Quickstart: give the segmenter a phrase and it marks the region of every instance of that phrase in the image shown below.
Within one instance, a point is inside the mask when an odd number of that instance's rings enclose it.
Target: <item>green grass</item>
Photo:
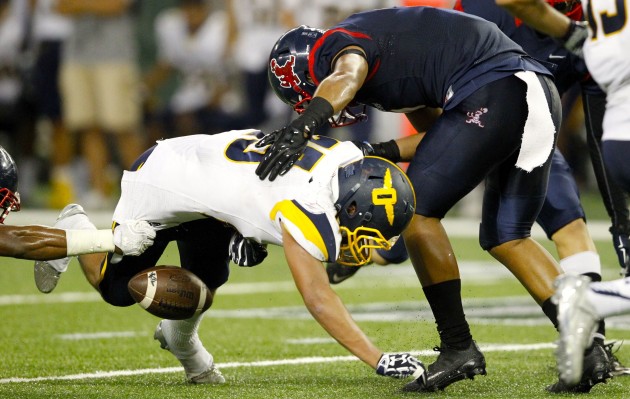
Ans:
[[[31,262],[0,258],[3,277],[0,281],[1,352],[0,363],[0,398],[336,398],[406,398],[420,396],[447,398],[540,398],[554,396],[546,393],[543,388],[557,379],[552,347],[513,351],[491,350],[491,345],[550,344],[558,336],[516,280],[503,272],[496,262],[479,249],[475,239],[454,239],[454,244],[463,274],[463,294],[474,337],[485,351],[489,375],[457,383],[436,394],[404,394],[399,391],[406,381],[379,377],[367,366],[356,360],[348,360],[349,353],[328,338],[323,329],[309,317],[297,292],[294,288],[280,249],[273,247],[265,264],[252,268],[233,267],[230,281],[220,289],[200,328],[200,337],[228,379],[224,386],[193,386],[186,384],[177,360],[152,339],[153,330],[159,320],[138,307],[114,308],[89,294],[80,301],[60,302],[64,293],[92,293],[74,261],[55,292],[49,295],[39,294],[33,284]],[[335,288],[366,333],[385,351],[422,351],[419,357],[429,364],[436,358],[432,348],[440,342],[427,303],[409,265],[382,267],[371,266]],[[630,398],[630,377],[619,377],[593,389],[589,398]],[[618,270],[610,242],[598,242],[607,279],[616,278]],[[91,376],[100,371],[141,370],[164,369],[139,375],[67,379],[39,378],[84,375]],[[128,334],[115,338],[67,340],[63,334],[91,334],[100,332]],[[342,357],[337,361],[305,364],[283,364],[287,359],[316,358]],[[628,336],[628,330],[619,327],[608,329],[608,339],[621,341]],[[177,254],[170,246],[160,264],[177,264]],[[623,345],[617,355],[625,363],[630,363],[630,349]],[[512,302],[529,308],[528,312],[517,314],[509,306]],[[478,276],[486,266],[489,279]],[[25,378],[23,382],[5,382],[10,378]],[[495,318],[485,314],[491,309],[499,313]],[[303,343],[308,339],[321,339],[313,343]],[[270,365],[264,361],[276,361],[282,364]],[[400,320],[387,319],[400,314]],[[35,303],[23,303],[26,298]]]

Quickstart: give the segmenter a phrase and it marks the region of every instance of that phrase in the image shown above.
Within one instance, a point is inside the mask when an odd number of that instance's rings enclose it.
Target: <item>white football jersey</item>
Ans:
[[[589,0],[582,2],[587,14],[589,25],[589,36],[584,45],[584,56],[589,70],[595,80],[607,94],[606,112],[603,125],[604,129],[603,140],[630,140],[630,0]]]
[[[147,220],[159,230],[175,226],[184,222],[210,217],[223,221],[233,226],[244,236],[262,243],[282,244],[281,222],[301,246],[316,258],[323,261],[333,261],[337,259],[341,237],[334,204],[338,197],[338,168],[363,158],[362,152],[350,142],[341,142],[331,138],[315,136],[309,143],[303,155],[287,174],[272,181],[262,180],[254,173],[264,151],[253,146],[263,134],[257,130],[240,130],[214,135],[194,135],[159,141],[145,163],[136,171],[124,171],[121,183],[121,196],[114,214],[114,222],[120,222],[129,219]]]

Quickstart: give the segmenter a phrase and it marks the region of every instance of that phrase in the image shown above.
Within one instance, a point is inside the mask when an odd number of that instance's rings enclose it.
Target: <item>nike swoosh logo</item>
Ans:
[[[555,55],[552,54],[548,56],[548,59],[565,59],[566,57],[567,56]]]

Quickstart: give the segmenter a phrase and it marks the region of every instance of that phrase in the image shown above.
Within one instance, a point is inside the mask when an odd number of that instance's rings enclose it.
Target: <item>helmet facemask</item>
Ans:
[[[376,229],[365,227],[359,227],[352,231],[343,226],[340,226],[342,236],[342,240],[340,248],[340,255],[336,262],[348,266],[362,266],[371,262],[372,250],[381,249],[386,250],[390,250],[397,237],[388,240],[383,237],[382,233]]]
[[[10,190],[6,188],[0,188],[0,224],[2,224],[11,210],[15,212],[20,210],[20,200],[19,193],[14,193]]]

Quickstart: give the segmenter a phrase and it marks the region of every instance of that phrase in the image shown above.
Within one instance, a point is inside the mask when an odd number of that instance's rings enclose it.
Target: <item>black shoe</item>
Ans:
[[[467,349],[459,350],[447,347],[443,342],[440,347],[435,347],[434,350],[440,352],[436,361],[428,366],[426,381],[424,384],[416,380],[411,382],[404,386],[403,391],[408,392],[419,392],[443,390],[448,386],[453,383],[467,378],[472,379],[477,375],[486,375],[486,363],[483,355],[474,341],[471,344]]]
[[[630,368],[623,365],[615,355],[614,353],[618,351],[621,345],[620,343],[613,352],[613,349],[617,342],[613,341],[603,346],[610,360],[610,373],[614,376],[630,375]]]
[[[334,262],[336,263],[328,263],[326,266],[326,270],[328,275],[329,283],[332,284],[337,284],[342,282],[356,274],[361,267],[355,266],[347,266]]]
[[[547,391],[553,393],[588,393],[597,383],[605,383],[607,379],[612,378],[611,369],[611,361],[603,344],[595,341],[589,349],[585,352],[584,361],[584,370],[580,382],[573,387],[569,387],[560,380],[546,388]]]

